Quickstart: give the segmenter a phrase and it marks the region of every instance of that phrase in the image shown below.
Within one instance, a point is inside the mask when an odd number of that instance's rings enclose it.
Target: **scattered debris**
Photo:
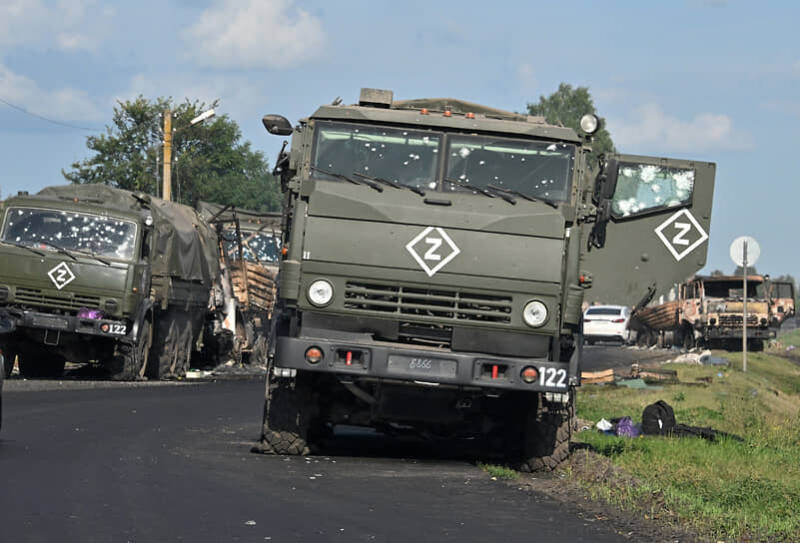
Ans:
[[[646,383],[644,379],[640,378],[636,378],[634,379],[628,379],[617,381],[616,385],[636,389],[640,389],[661,390],[664,388],[660,386],[654,386]]]
[[[612,369],[605,370],[596,372],[581,372],[581,379],[582,383],[587,384],[593,384],[614,382],[615,379],[614,370]]]
[[[605,432],[611,431],[613,428],[613,424],[605,419],[603,418],[595,425],[600,431]]]

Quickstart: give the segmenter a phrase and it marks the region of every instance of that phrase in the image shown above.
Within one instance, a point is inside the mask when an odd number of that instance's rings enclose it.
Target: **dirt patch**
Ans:
[[[713,541],[677,524],[677,520],[666,507],[662,496],[656,492],[645,503],[641,503],[638,511],[625,511],[614,505],[593,497],[585,485],[600,484],[609,488],[631,488],[641,484],[638,480],[615,465],[609,459],[584,448],[573,450],[570,460],[554,473],[525,475],[515,480],[505,482],[521,491],[542,493],[558,502],[588,523],[604,523],[622,536],[632,541],[653,542],[680,542]]]

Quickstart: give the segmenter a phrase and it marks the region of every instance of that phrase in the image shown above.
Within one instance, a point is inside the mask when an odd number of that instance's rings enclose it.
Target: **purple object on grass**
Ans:
[[[616,426],[616,435],[624,437],[638,437],[640,434],[640,430],[633,422],[631,418],[626,416],[620,419]]]

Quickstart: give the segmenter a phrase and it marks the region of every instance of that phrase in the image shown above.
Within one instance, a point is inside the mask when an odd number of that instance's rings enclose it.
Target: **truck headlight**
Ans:
[[[547,308],[544,303],[536,300],[527,303],[523,310],[523,319],[528,326],[537,327],[541,326],[546,322],[548,314]]]
[[[321,279],[313,282],[309,287],[307,293],[307,297],[311,304],[320,307],[327,305],[330,303],[333,297],[333,288],[330,282]]]

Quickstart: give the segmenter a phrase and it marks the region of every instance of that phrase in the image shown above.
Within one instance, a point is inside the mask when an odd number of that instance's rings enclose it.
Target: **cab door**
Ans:
[[[581,264],[581,271],[592,273],[593,285],[586,293],[585,300],[607,304],[636,305],[649,293],[654,297],[659,297],[700,270],[706,263],[711,220],[711,213],[716,164],[707,162],[628,155],[613,155],[607,162],[608,175],[616,175],[616,187],[610,202],[610,218],[606,226],[605,245],[600,248],[592,248],[585,254]],[[588,233],[591,228],[584,228],[584,244]]]

